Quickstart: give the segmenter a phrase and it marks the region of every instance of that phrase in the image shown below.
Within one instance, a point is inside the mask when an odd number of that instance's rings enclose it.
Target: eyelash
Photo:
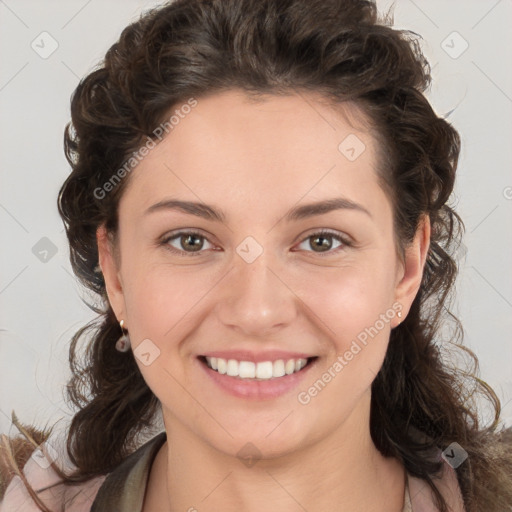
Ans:
[[[343,245],[335,249],[334,249],[323,252],[307,251],[307,252],[311,252],[322,257],[331,255],[339,252],[345,248],[353,246],[352,242],[348,238],[343,236],[338,233],[327,230],[321,230],[302,239],[299,245],[311,238],[318,237],[329,237],[335,239]],[[177,239],[183,235],[192,235],[207,240],[209,239],[201,233],[193,230],[188,230],[184,231],[179,231],[168,236],[161,240],[160,244],[173,253],[185,257],[201,256],[205,250],[194,252],[190,252],[177,249],[168,244],[172,240]]]

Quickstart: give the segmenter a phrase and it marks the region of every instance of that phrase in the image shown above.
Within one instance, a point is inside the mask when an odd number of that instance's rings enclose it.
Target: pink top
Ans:
[[[92,512],[115,509],[120,512],[142,512],[143,500],[151,465],[159,449],[166,440],[166,432],[161,432],[143,445],[120,464],[112,473],[97,477],[85,483],[70,487],[58,485],[51,489],[41,490],[61,480],[43,457],[38,457],[39,449],[35,452],[25,465],[23,469],[25,476],[43,502],[53,511],[78,512]],[[405,491],[403,512],[435,512],[433,495],[426,482],[407,474],[407,483]],[[8,486],[4,498],[0,503],[0,512],[41,512],[30,496],[19,477],[15,476]],[[455,470],[445,461],[442,478],[436,481],[438,488],[445,498],[451,512],[465,512]],[[65,443],[51,438],[44,445],[44,450],[50,453],[58,466],[69,471],[73,468],[64,450]]]

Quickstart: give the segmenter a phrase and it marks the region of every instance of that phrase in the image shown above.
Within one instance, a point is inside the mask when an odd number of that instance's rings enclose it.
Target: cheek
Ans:
[[[364,266],[338,269],[328,275],[318,276],[313,280],[303,280],[300,296],[305,298],[312,321],[323,331],[317,335],[323,342],[322,353],[328,354],[309,381],[302,387],[303,401],[298,397],[301,404],[315,403],[312,407],[317,415],[329,417],[327,411],[331,410],[337,418],[345,417],[358,399],[369,387],[380,369],[386,353],[391,329],[391,321],[395,318],[393,278],[391,273],[382,272],[378,267]]]
[[[305,304],[304,313],[309,312],[311,320],[316,318],[315,323],[324,327],[327,337],[332,340],[336,340],[337,348],[344,349],[347,341],[353,339],[362,331],[378,322],[379,331],[384,329],[379,320],[384,313],[393,318],[394,314],[392,307],[394,295],[393,276],[391,272],[383,271],[384,266],[374,265],[354,265],[317,270],[305,278],[304,274],[298,274],[287,282]]]
[[[364,274],[352,273],[338,279],[331,278],[322,282],[322,291],[317,287],[310,287],[308,305],[319,316],[315,324],[322,327],[325,351],[327,356],[298,391],[297,400],[301,407],[300,411],[312,417],[327,430],[335,428],[349,416],[363,395],[367,393],[382,365],[388,345],[391,328],[391,320],[396,316],[396,311],[393,307],[393,294],[389,279],[370,272]]]
[[[125,299],[128,316],[132,325],[133,332],[137,338],[144,337],[151,337],[157,340],[169,339],[173,337],[173,331],[178,332],[188,323],[189,317],[193,317],[197,308],[206,292],[212,289],[215,281],[212,276],[203,273],[183,272],[168,268],[161,268],[147,269],[136,276],[132,274],[130,285],[125,291]]]

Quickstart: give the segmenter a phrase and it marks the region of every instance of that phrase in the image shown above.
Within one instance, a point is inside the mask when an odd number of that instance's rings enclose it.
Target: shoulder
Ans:
[[[51,510],[60,510],[68,512],[89,512],[95,497],[106,476],[99,476],[81,484],[70,486],[63,485],[61,479],[49,464],[51,460],[61,469],[67,471],[74,469],[65,452],[65,440],[60,436],[51,436],[39,449],[33,452],[23,468],[23,473],[29,484],[44,504]],[[0,512],[40,512],[40,508],[36,505],[20,476],[15,476],[10,482],[0,503]]]
[[[142,504],[148,476],[152,462],[159,448],[166,440],[165,431],[150,439],[129,455],[110,473],[96,477],[84,483],[72,486],[65,486],[58,475],[49,464],[50,459],[61,469],[67,472],[75,469],[66,454],[64,438],[50,439],[41,445],[44,456],[34,452],[23,468],[23,472],[28,482],[47,508],[64,512],[89,512],[93,510],[141,510],[133,504]],[[0,504],[0,512],[41,512],[20,477],[16,476],[9,484],[3,500]]]
[[[457,477],[456,472],[450,465],[445,462],[441,473],[438,478],[433,480],[435,485],[446,501],[449,512],[465,512],[464,504]],[[410,498],[413,512],[430,512],[434,510],[434,495],[429,485],[423,480],[408,474],[408,481]]]

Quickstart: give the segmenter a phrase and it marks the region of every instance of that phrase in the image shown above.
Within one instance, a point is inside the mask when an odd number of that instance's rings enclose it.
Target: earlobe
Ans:
[[[126,317],[125,312],[125,304],[122,283],[119,274],[118,262],[115,257],[113,243],[103,224],[97,230],[96,235],[98,250],[99,265],[103,274],[104,278],[107,295],[111,306],[118,320],[119,321]]]
[[[402,306],[402,322],[405,318],[417,294],[423,277],[423,273],[430,244],[430,233],[431,229],[429,215],[424,215],[420,222],[413,241],[405,250],[403,266],[403,274],[395,289],[395,295],[396,299]]]

